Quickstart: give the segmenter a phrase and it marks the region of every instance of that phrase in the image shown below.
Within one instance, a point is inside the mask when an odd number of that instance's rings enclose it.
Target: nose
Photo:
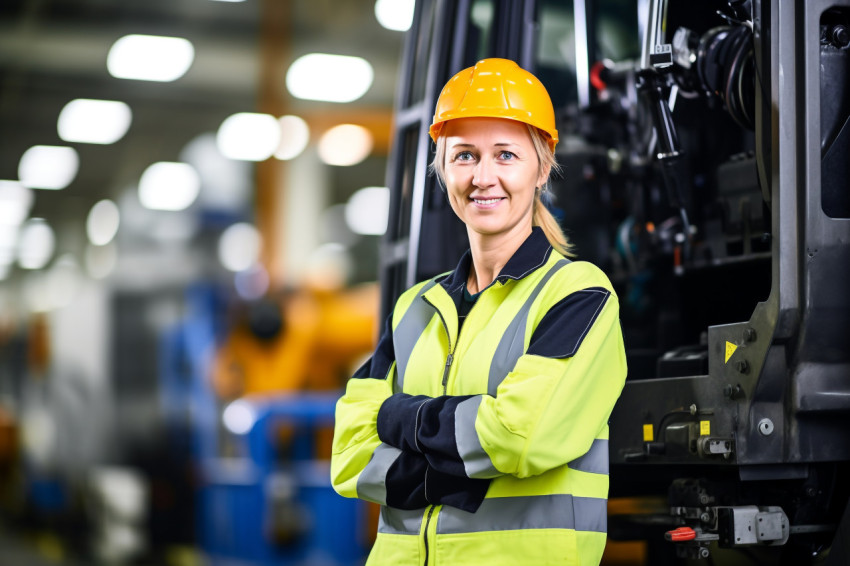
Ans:
[[[475,186],[482,188],[486,188],[495,184],[496,180],[494,165],[489,159],[480,159],[476,165],[475,168],[472,181]]]

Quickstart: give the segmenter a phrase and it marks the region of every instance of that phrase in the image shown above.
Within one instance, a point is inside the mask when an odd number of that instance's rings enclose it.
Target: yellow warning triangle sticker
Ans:
[[[725,363],[728,363],[729,359],[733,355],[738,346],[726,340],[725,352]]]

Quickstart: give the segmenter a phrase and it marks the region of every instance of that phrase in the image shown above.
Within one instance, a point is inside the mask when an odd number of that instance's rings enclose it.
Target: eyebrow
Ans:
[[[459,148],[471,148],[478,147],[474,144],[464,143],[456,143],[451,146],[452,149]],[[516,143],[510,142],[499,142],[492,145],[495,147],[503,147],[517,146],[521,145]]]

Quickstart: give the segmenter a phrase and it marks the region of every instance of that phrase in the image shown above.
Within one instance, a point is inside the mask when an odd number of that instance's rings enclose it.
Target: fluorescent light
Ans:
[[[280,143],[274,155],[277,159],[284,160],[289,160],[298,156],[306,147],[309,141],[309,128],[306,122],[300,117],[293,115],[285,115],[278,120],[280,130],[281,134],[280,139]]]
[[[70,147],[58,146],[36,145],[25,151],[19,163],[18,173],[21,184],[27,187],[43,189],[63,189],[69,185],[76,176],[79,166],[79,158],[76,150]]]
[[[255,265],[259,259],[261,244],[261,238],[259,233],[253,225],[248,223],[237,223],[230,226],[221,234],[218,245],[218,256],[221,263],[228,271],[239,272],[248,269]]]
[[[129,128],[132,118],[132,113],[129,106],[123,102],[110,100],[76,99],[67,103],[60,113],[57,126],[59,137],[66,142],[75,142],[99,144],[111,144],[121,139],[126,133]]]
[[[89,240],[92,244],[101,246],[107,244],[112,241],[117,232],[120,222],[120,214],[117,205],[111,200],[105,199],[98,202],[93,206],[88,215],[86,225],[87,235]]]
[[[379,23],[385,28],[396,31],[407,31],[410,27],[412,23],[415,4],[415,0],[376,0],[374,8],[375,14]]]
[[[262,161],[270,157],[278,147],[280,142],[281,132],[277,119],[268,114],[242,112],[231,115],[223,121],[218,130],[216,139],[219,150],[223,155],[232,159],[250,161]]]
[[[19,235],[18,254],[18,264],[24,269],[35,270],[43,268],[49,261],[54,251],[55,245],[55,236],[51,227],[42,218],[32,218],[23,225]]]
[[[317,148],[320,159],[329,165],[346,166],[354,165],[364,160],[370,154],[373,144],[371,132],[366,128],[358,125],[350,124],[342,124],[327,130],[320,139]]]
[[[365,235],[381,235],[385,233],[387,228],[390,196],[389,189],[385,187],[365,187],[355,192],[349,199],[345,206],[345,219],[348,226],[354,233]]]
[[[371,86],[374,75],[373,69],[369,62],[359,57],[313,53],[302,56],[293,62],[286,74],[286,85],[290,93],[297,98],[333,102],[350,102],[356,100],[365,94]]]
[[[32,191],[19,183],[14,181],[4,180],[0,180],[0,226],[20,226],[27,217],[34,200]]]
[[[183,76],[188,70],[194,60],[194,48],[191,42],[183,38],[133,34],[119,38],[110,49],[107,58],[107,67],[110,74],[116,78],[168,82],[173,81]]]
[[[196,199],[200,190],[200,179],[194,168],[187,164],[176,162],[158,162],[149,166],[144,172],[141,177],[138,189],[140,202],[146,208],[154,210],[179,211],[188,208]]]

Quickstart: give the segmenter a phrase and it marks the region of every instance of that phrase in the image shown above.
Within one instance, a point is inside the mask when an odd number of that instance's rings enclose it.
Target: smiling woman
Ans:
[[[443,182],[451,208],[466,226],[470,248],[453,271],[415,285],[400,296],[373,357],[354,374],[337,406],[331,477],[338,493],[382,504],[378,533],[368,564],[598,564],[604,550],[608,487],[608,419],[625,381],[626,365],[617,298],[607,277],[593,264],[567,260],[568,245],[561,229],[540,198],[555,165],[554,148],[558,140],[551,100],[538,79],[509,60],[488,59],[458,73],[441,92],[430,134],[438,146],[433,167]]]

